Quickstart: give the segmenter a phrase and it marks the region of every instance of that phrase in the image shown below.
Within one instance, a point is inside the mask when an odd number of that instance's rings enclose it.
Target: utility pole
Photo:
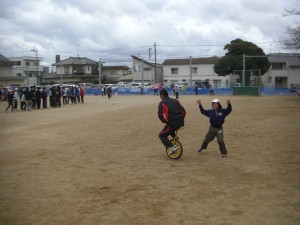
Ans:
[[[192,89],[192,56],[190,56],[190,86]]]
[[[62,68],[62,63],[60,61],[60,68],[61,72],[60,70],[61,74],[61,86],[63,86],[63,81]]]
[[[99,70],[98,68],[99,72],[99,88],[100,88],[102,76],[102,64],[101,59],[100,57],[99,64]]]
[[[154,83],[157,83],[157,79],[156,66],[156,42],[154,42],[154,54],[155,58],[154,69]]]
[[[38,51],[35,47],[30,51],[33,51],[36,57],[36,76],[37,82],[38,80],[39,75],[38,68]],[[38,85],[38,81],[37,83]]]
[[[151,57],[151,52],[152,48],[149,48],[149,60]]]
[[[27,83],[29,89],[30,87],[29,74],[29,66],[27,64]]]
[[[242,85],[244,88],[245,84],[245,59],[246,55],[244,53],[243,56],[243,64],[242,79]]]
[[[142,57],[142,86],[144,86],[144,61]]]

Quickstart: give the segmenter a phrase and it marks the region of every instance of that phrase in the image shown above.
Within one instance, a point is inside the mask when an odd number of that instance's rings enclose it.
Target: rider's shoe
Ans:
[[[169,151],[168,155],[171,155],[175,154],[179,147],[176,145],[173,146],[168,149]]]
[[[201,147],[199,147],[198,150],[199,153],[203,151],[205,149]]]

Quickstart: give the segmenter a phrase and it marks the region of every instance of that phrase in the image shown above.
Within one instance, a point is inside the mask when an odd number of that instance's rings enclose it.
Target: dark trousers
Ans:
[[[37,99],[36,103],[37,107],[37,109],[40,109],[41,107],[41,99]]]
[[[13,106],[14,108],[13,101],[14,100],[8,100],[8,104],[9,104],[7,108],[6,107],[6,112],[11,106],[11,111],[13,111]]]
[[[206,149],[209,143],[210,142],[216,137],[217,137],[217,141],[219,145],[219,149],[222,155],[223,154],[227,154],[227,150],[224,142],[223,135],[223,128],[217,128],[209,127],[209,129],[201,146],[201,148]]]
[[[50,107],[53,107],[53,97],[51,96],[49,96],[49,99]]]
[[[172,142],[167,137],[171,135],[173,139],[175,136],[175,130],[176,132],[179,128],[184,126],[184,121],[182,118],[181,120],[173,121],[170,122],[164,126],[163,130],[159,133],[159,137],[165,147],[168,148],[172,147]]]
[[[21,101],[21,110],[26,110],[26,102]]]
[[[42,99],[43,101],[42,100],[43,104],[43,108],[47,108],[47,97],[46,97]]]
[[[111,97],[111,92],[107,92],[108,98],[109,100]]]
[[[63,96],[63,104],[67,104],[68,103],[67,100],[67,96]]]
[[[84,103],[84,96],[81,96],[81,103]]]

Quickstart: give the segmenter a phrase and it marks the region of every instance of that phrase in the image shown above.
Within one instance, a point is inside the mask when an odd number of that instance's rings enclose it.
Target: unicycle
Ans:
[[[174,154],[169,155],[170,150],[166,149],[166,152],[169,157],[169,158],[174,159],[178,159],[182,156],[183,150],[182,144],[180,143],[178,135],[179,130],[183,129],[183,127],[179,128],[175,133],[175,135],[173,139],[171,140],[172,144],[177,146],[178,148]]]

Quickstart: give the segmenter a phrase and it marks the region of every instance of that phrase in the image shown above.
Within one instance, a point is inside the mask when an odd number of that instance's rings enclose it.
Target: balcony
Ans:
[[[21,71],[28,72],[26,71],[33,72],[43,72],[43,67],[41,66],[27,65],[29,66],[15,66],[12,68],[16,71]]]

